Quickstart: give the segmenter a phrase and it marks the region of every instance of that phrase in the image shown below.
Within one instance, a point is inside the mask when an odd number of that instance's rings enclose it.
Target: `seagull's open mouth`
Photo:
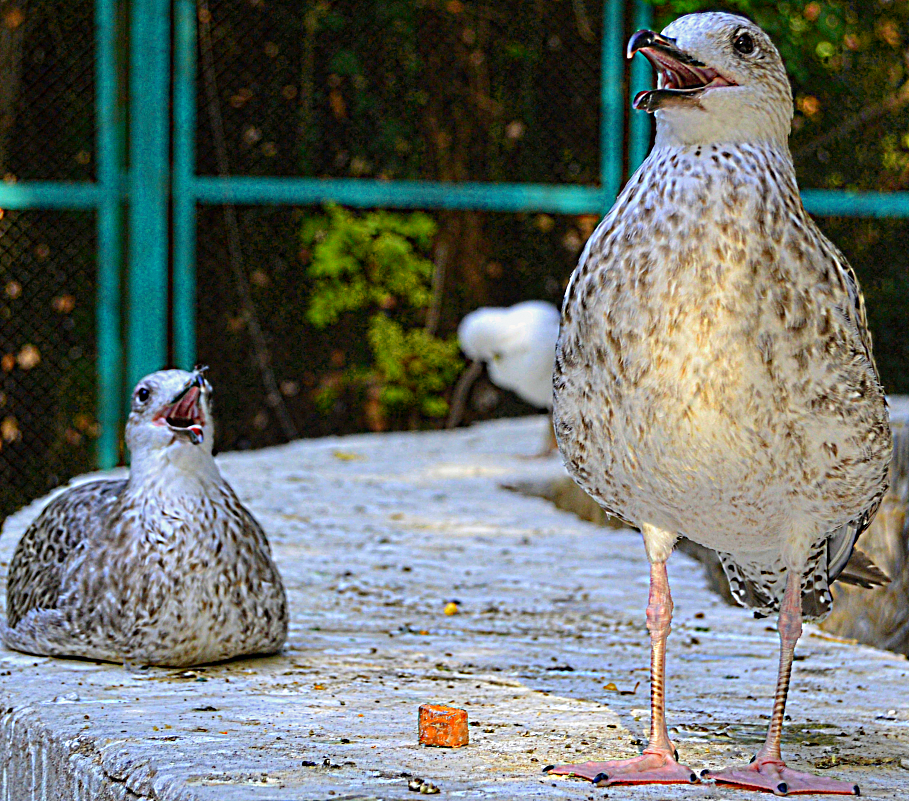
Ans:
[[[194,445],[202,444],[204,437],[205,416],[200,402],[202,381],[201,375],[190,380],[187,384],[174,398],[171,404],[163,408],[155,417],[155,423],[159,425],[166,425],[169,429],[177,434],[187,436]]]
[[[629,41],[627,52],[629,58],[640,51],[652,64],[658,75],[657,89],[638,93],[633,101],[633,107],[651,113],[671,102],[697,102],[701,94],[707,89],[737,85],[721,75],[714,69],[692,57],[677,47],[675,40],[647,30],[635,32]]]

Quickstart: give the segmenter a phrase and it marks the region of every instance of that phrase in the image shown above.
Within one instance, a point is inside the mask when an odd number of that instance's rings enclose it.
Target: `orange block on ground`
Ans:
[[[442,705],[424,704],[419,707],[419,743],[425,745],[456,748],[467,745],[469,741],[467,711],[460,709]]]

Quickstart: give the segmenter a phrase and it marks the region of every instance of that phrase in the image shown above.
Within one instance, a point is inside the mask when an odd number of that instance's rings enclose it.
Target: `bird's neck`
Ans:
[[[680,154],[700,153],[733,152],[741,154],[757,154],[763,160],[768,160],[781,166],[794,173],[794,168],[790,151],[787,142],[781,142],[773,138],[759,139],[751,141],[742,141],[731,139],[712,141],[704,141],[684,142],[669,136],[658,136],[655,139],[651,155],[657,152],[667,153],[676,152]]]
[[[172,494],[176,492],[187,495],[206,494],[224,481],[210,452],[202,446],[179,444],[164,448],[150,449],[132,454],[132,459],[127,492]]]
[[[791,128],[791,105],[781,105],[776,111],[764,109],[759,113],[753,113],[754,109],[747,106],[741,107],[718,106],[714,103],[707,109],[700,106],[663,108],[655,112],[656,126],[655,143],[657,147],[698,145],[705,146],[716,144],[725,146],[767,144],[788,152],[788,139]]]
[[[675,177],[671,187],[681,192],[692,191],[700,195],[699,184],[708,184],[720,189],[727,185],[746,192],[748,187],[759,194],[770,192],[781,197],[798,198],[799,194],[794,166],[788,147],[772,140],[752,142],[720,142],[708,144],[668,144],[664,141],[656,143],[644,163],[626,185],[625,190],[630,201],[633,196],[650,193],[654,184],[664,186],[670,175]],[[669,200],[676,203],[681,200],[671,191]]]

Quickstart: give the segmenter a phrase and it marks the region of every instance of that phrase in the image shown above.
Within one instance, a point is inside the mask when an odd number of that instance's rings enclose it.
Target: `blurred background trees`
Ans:
[[[234,175],[596,184],[599,178],[601,1],[593,0],[199,0],[198,173],[214,175],[226,169]],[[539,298],[559,304],[567,278],[599,217],[529,213],[348,211],[334,208],[236,207],[236,225],[216,206],[198,208],[198,360],[208,364],[217,393],[219,449],[258,447],[285,441],[290,426],[303,436],[441,425],[462,361],[452,340],[459,319],[477,307]],[[0,480],[9,491],[0,515],[88,466],[92,436],[93,280],[91,214],[9,211],[0,218]],[[792,78],[796,108],[791,145],[802,187],[887,191],[909,190],[909,0],[671,2],[653,6],[657,29],[681,13],[720,7],[753,17],[778,43]],[[93,176],[92,2],[1,0],[0,16],[0,157],[4,178],[80,178]],[[909,293],[909,222],[893,219],[823,218],[820,225],[847,254],[864,287],[879,365],[889,393],[909,393],[905,308]],[[480,381],[474,390],[465,420],[531,411],[523,402]],[[38,478],[8,488],[40,447]],[[267,362],[275,378],[267,391],[259,368]],[[625,129],[608,133],[624,141]]]
[[[597,183],[599,167],[599,90],[601,5],[590,0],[551,0],[544,2],[428,0],[405,2],[336,0],[304,5],[276,0],[250,0],[241,4],[212,4],[210,21],[219,93],[225,112],[233,173],[408,179]],[[755,0],[722,3],[677,0],[653,6],[657,28],[681,13],[719,7],[748,15],[768,30],[780,47],[792,78],[796,108],[791,145],[803,187],[891,191],[906,189],[909,178],[909,86],[907,82],[908,2],[775,2]],[[326,387],[349,386],[350,367],[369,346],[366,322],[300,326],[315,287],[310,233],[313,219],[325,219],[321,210],[243,209],[243,241],[251,266],[256,301],[269,308],[274,361],[293,393],[284,399],[305,434],[439,424],[442,405],[427,406],[418,392],[398,394],[394,411],[375,393],[326,392]],[[507,305],[532,297],[560,303],[564,284],[597,218],[470,212],[430,212],[436,231],[424,254],[433,262],[432,299],[422,310],[411,309],[411,320],[445,341],[465,313],[481,305]],[[909,296],[909,273],[904,266],[909,229],[903,220],[824,218],[820,223],[854,264],[866,293],[880,367],[889,392],[909,392],[903,306]],[[235,365],[207,345],[221,342],[233,290],[222,282],[215,304],[200,296],[201,358],[230,375],[246,372],[247,392],[226,400],[221,392],[222,447],[256,446],[281,440],[268,406],[248,373],[249,354],[238,326]],[[529,407],[481,382],[469,407],[468,418],[528,411]],[[201,229],[203,272],[220,261],[203,255],[223,234],[214,221],[210,234]],[[454,359],[425,359],[416,369],[444,373],[449,388]],[[200,129],[200,159],[206,164],[210,133]],[[274,227],[288,243],[276,254]],[[291,330],[298,353],[285,347]]]

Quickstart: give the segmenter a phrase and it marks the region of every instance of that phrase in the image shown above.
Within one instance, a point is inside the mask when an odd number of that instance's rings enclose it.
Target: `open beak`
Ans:
[[[632,35],[627,46],[627,57],[630,58],[639,51],[651,62],[658,76],[656,89],[638,93],[632,102],[633,107],[651,113],[673,102],[697,103],[703,91],[709,88],[735,85],[732,81],[725,78],[716,71],[679,48],[675,40],[647,30],[641,30]]]
[[[192,376],[174,397],[169,405],[156,415],[156,419],[162,420],[165,425],[172,431],[180,435],[187,436],[194,445],[199,445],[204,441],[204,435],[205,415],[200,401],[204,382],[201,370],[197,369]]]

